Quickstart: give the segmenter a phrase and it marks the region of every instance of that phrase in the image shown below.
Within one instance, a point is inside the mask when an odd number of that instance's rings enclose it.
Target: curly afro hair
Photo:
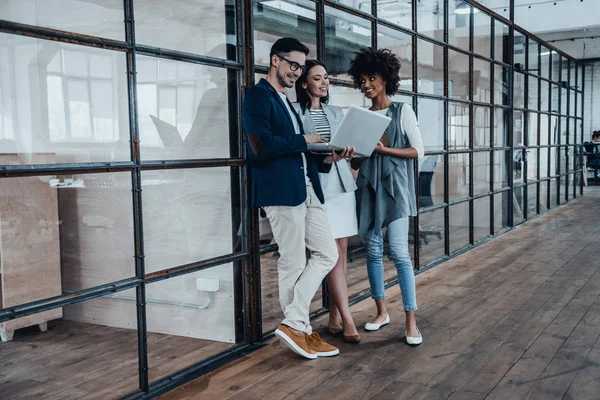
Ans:
[[[386,83],[386,94],[392,96],[398,91],[399,85],[399,75],[401,64],[398,57],[388,49],[381,49],[375,50],[370,47],[362,47],[355,55],[354,59],[351,61],[348,73],[352,78],[356,89],[360,88],[361,75],[366,74],[379,74]]]

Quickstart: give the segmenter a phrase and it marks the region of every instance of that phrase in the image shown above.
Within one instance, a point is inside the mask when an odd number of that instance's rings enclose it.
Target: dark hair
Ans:
[[[600,131],[593,131],[592,137],[593,139],[596,138],[600,138]]]
[[[355,55],[354,59],[351,61],[348,73],[352,78],[356,89],[360,88],[361,75],[366,74],[379,74],[386,83],[386,94],[392,96],[398,91],[400,78],[399,75],[401,64],[398,57],[388,49],[381,49],[375,50],[370,47],[362,47]]]
[[[284,37],[277,40],[272,46],[270,52],[270,60],[273,55],[286,55],[293,51],[298,51],[303,53],[308,56],[310,50],[296,38],[288,37]]]
[[[304,89],[302,85],[307,82],[308,74],[311,69],[317,66],[321,66],[327,71],[325,64],[319,60],[307,60],[305,66],[305,70],[295,83],[295,89],[297,100],[301,107],[303,112],[308,108],[311,103],[311,99],[308,93],[308,89]],[[321,103],[327,104],[329,100],[329,95],[320,98]]]

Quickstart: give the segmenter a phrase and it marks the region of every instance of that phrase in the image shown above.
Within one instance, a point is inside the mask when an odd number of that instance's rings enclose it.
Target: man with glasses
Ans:
[[[295,38],[286,37],[275,41],[270,53],[270,67],[267,77],[247,91],[243,105],[243,124],[247,139],[248,158],[252,176],[251,195],[252,206],[264,209],[279,248],[280,257],[278,261],[279,295],[284,318],[275,333],[291,350],[306,358],[313,359],[319,356],[333,356],[339,354],[339,350],[322,340],[311,328],[309,316],[310,303],[326,275],[334,266],[338,257],[338,251],[323,208],[324,198],[317,172],[329,172],[334,161],[354,155],[348,148],[328,156],[318,156],[307,152],[307,144],[325,142],[324,138],[316,134],[305,133],[299,117],[284,93],[284,88],[292,88],[303,71],[309,49]],[[311,252],[310,260],[306,260],[306,247]]]

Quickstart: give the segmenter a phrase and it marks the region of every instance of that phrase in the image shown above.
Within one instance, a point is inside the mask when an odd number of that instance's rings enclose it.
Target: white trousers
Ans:
[[[304,203],[294,207],[286,206],[270,206],[265,209],[275,239],[279,247],[278,273],[279,293],[280,302],[285,318],[282,323],[296,330],[312,334],[309,316],[309,310],[311,302],[326,275],[331,271],[338,259],[338,250],[329,226],[328,219],[323,207],[311,186],[307,186],[307,198]],[[311,256],[307,263],[305,248],[311,252]]]

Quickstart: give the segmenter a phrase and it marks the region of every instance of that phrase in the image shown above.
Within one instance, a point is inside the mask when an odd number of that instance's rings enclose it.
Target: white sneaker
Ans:
[[[417,330],[421,336],[415,337],[409,337],[406,330],[405,331],[406,340],[407,344],[414,346],[422,344],[423,340],[422,336],[420,332],[417,327]]]
[[[365,325],[365,330],[370,331],[374,331],[378,330],[382,327],[390,323],[390,321],[389,314],[388,314],[382,323],[372,323],[370,322]]]

